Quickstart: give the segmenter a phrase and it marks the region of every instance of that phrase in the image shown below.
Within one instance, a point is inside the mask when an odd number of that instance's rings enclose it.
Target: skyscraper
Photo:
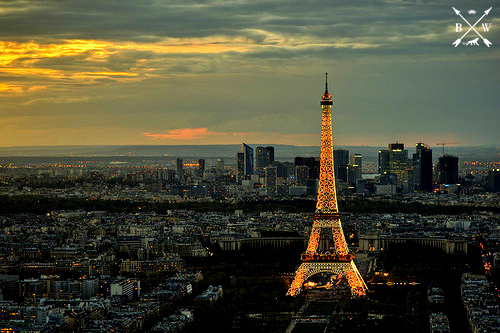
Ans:
[[[255,172],[261,175],[265,174],[264,173],[264,168],[268,166],[271,166],[274,161],[274,147],[270,146],[266,147],[257,147],[256,149],[255,166]]]
[[[256,173],[261,174],[264,172],[264,169],[267,163],[266,158],[266,149],[263,147],[260,146],[256,148],[255,165],[255,169]]]
[[[305,165],[297,165],[295,168],[295,176],[296,180],[295,181],[296,185],[301,186],[305,186],[309,177],[309,167]]]
[[[404,144],[396,142],[388,145],[389,150],[379,150],[379,174],[391,173],[396,175],[397,179],[397,185],[401,188],[405,188],[408,182],[408,176],[407,172],[408,166],[408,151],[404,149]]]
[[[438,184],[458,184],[458,157],[449,155],[444,155],[439,157],[438,168]]]
[[[415,185],[419,191],[428,192],[433,192],[433,173],[432,150],[430,148],[421,142],[416,144],[416,152],[413,156],[414,177]]]
[[[339,168],[341,165],[343,169],[347,170],[347,166],[349,163],[349,150],[335,149],[333,150],[334,168],[334,172],[337,179],[342,179],[339,177],[341,173],[339,173]],[[344,182],[345,181],[347,181],[347,174],[345,171],[346,175]]]
[[[312,157],[295,157],[294,160],[295,167],[303,165],[307,166],[309,169],[309,174],[308,179],[319,179],[320,167],[320,161],[318,158]]]
[[[338,173],[335,174],[336,181],[337,180],[344,182],[347,182],[348,180],[348,164],[343,164],[338,166]]]
[[[500,192],[500,169],[491,169],[493,170],[489,170],[488,177],[488,191],[491,192]]]
[[[268,163],[271,164],[275,161],[274,156],[274,147],[270,146],[267,146],[266,149],[266,154]]]
[[[198,172],[198,177],[203,177],[203,175],[205,171],[205,159],[199,159],[198,163],[198,167],[197,174]]]
[[[354,180],[353,184],[355,184],[356,180],[360,180],[362,177],[362,155],[360,154],[353,154],[355,155],[351,155],[351,166],[350,170],[354,171],[353,172],[353,176],[348,178],[352,178]],[[348,181],[351,182],[351,179]]]
[[[181,158],[177,158],[176,163],[177,173],[177,177],[180,182],[183,182],[184,180],[183,160],[182,158]]]
[[[244,155],[244,176],[246,177],[254,173],[253,171],[254,169],[254,165],[253,148],[244,143],[242,145],[242,152]]]
[[[244,171],[245,162],[244,164],[245,157],[244,153],[237,153],[236,173],[236,180],[239,184],[243,180],[245,175],[245,169]]]
[[[216,170],[216,174],[217,176],[221,176],[224,175],[225,167],[224,160],[220,158],[218,158],[217,161]]]
[[[265,167],[265,174],[266,194],[268,196],[276,196],[277,192],[277,168],[275,167]]]

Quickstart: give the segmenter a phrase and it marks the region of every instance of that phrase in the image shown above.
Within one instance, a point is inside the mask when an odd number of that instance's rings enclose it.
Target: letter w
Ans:
[[[491,23],[482,23],[483,29],[484,31],[488,32],[491,27]]]

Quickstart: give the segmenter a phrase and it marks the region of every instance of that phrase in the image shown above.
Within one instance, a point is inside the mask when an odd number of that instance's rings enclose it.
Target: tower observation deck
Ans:
[[[295,296],[301,292],[305,282],[314,275],[321,273],[335,274],[340,278],[346,278],[353,296],[362,296],[366,294],[367,287],[354,262],[354,255],[349,251],[342,228],[337,204],[333,157],[333,143],[331,113],[333,100],[328,90],[328,82],[326,73],[325,93],[321,96],[322,122],[319,187],[315,214],[313,218],[313,225],[306,250],[301,256],[301,263],[295,273],[294,279],[288,290],[287,295]]]

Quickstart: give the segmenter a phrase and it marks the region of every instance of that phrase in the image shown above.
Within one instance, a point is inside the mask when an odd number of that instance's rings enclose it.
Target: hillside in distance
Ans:
[[[241,144],[233,144],[231,145],[134,145],[120,146],[116,145],[90,146],[32,146],[0,147],[0,157],[37,157],[48,156],[55,157],[76,157],[80,156],[99,157],[113,156],[132,157],[207,158],[234,158],[237,152],[241,152]],[[500,161],[500,146],[475,146],[463,147],[445,146],[445,153],[457,156],[463,161]],[[296,156],[319,156],[320,146],[275,145],[271,144],[248,144],[255,149],[259,146],[274,146],[276,160],[291,160]],[[352,154],[357,153],[362,154],[365,160],[377,160],[378,151],[388,147],[362,146],[336,146],[335,149],[346,149]],[[442,155],[442,147],[432,147],[434,160]],[[407,146],[409,159],[415,151],[414,145]]]

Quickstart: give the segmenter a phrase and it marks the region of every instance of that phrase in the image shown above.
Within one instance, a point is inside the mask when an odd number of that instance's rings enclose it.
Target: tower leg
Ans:
[[[367,286],[362,278],[353,261],[348,262],[306,262],[301,264],[297,270],[293,281],[286,295],[293,296],[298,295],[302,290],[303,285],[306,280],[312,276],[319,273],[329,273],[339,275],[346,278],[350,288],[352,296],[362,296],[366,295]]]
[[[303,285],[305,281],[305,277],[307,269],[306,268],[304,263],[302,263],[297,270],[293,281],[286,295],[293,296],[300,294]]]
[[[347,268],[346,266],[346,276],[353,296],[362,296],[366,295],[367,286],[366,285],[358,270],[353,261],[351,261],[349,265],[351,267]]]

